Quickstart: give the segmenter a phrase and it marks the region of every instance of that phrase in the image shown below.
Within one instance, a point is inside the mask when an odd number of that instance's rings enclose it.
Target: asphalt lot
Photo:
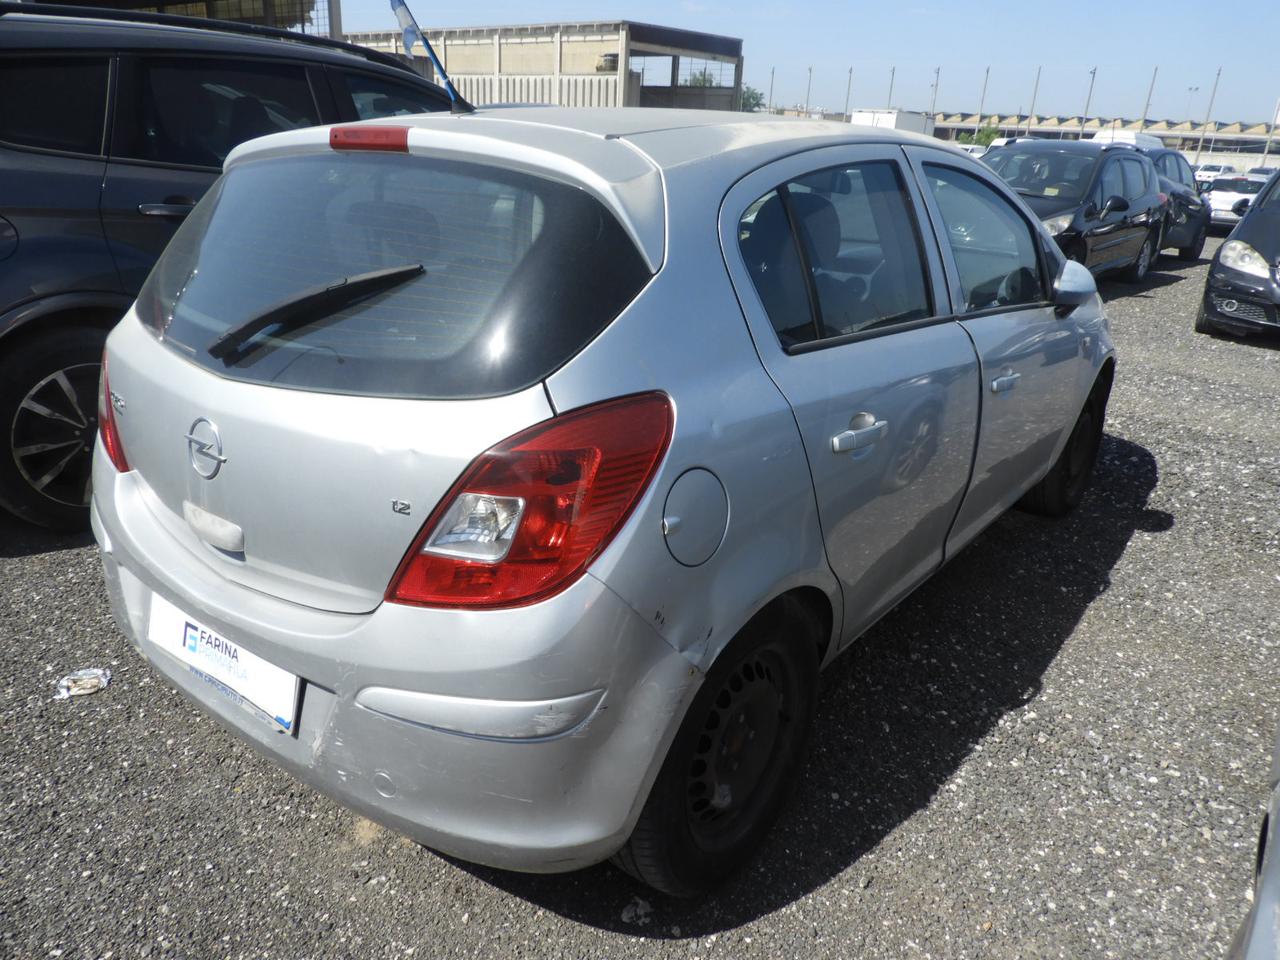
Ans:
[[[827,672],[813,750],[797,798],[750,870],[715,897],[692,905],[652,895],[607,865],[560,878],[508,875],[447,860],[348,812],[292,780],[188,705],[149,670],[112,626],[94,548],[86,537],[58,538],[0,518],[0,955],[16,957],[934,957],[1220,957],[1244,913],[1280,696],[1276,681],[1280,622],[1280,339],[1236,341],[1194,335],[1190,325],[1207,267],[1164,260],[1141,288],[1103,282],[1121,359],[1097,478],[1081,509],[1062,523],[1007,515]],[[81,666],[110,666],[115,678],[106,692],[62,703],[51,700],[57,677]]]

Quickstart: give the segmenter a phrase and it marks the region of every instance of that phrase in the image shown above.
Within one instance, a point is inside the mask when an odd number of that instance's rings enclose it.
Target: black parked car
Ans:
[[[1037,140],[1021,139],[990,151],[982,158],[1020,194],[1057,241],[1066,256],[1087,266],[1095,274],[1121,269],[1126,280],[1138,282],[1144,279],[1158,252],[1168,201],[1160,189],[1159,178],[1150,159],[1130,145],[1089,141]]]
[[[1179,151],[1166,148],[1137,148],[1151,159],[1159,177],[1160,189],[1168,198],[1163,237],[1160,242],[1160,249],[1177,248],[1179,260],[1191,261],[1199,259],[1209,230],[1211,213],[1209,203],[1201,199],[1191,166]]]
[[[1280,176],[1274,176],[1252,200],[1244,199],[1237,201],[1237,211],[1244,214],[1225,242],[1220,246],[1211,263],[1201,304],[1195,319],[1195,331],[1203,333],[1223,332],[1241,335],[1262,331],[1280,332]]]
[[[86,524],[91,451],[96,429],[100,359],[106,334],[131,303],[154,262],[177,226],[216,178],[225,157],[237,143],[265,134],[324,123],[448,109],[448,96],[394,58],[355,46],[259,27],[112,11],[0,3],[0,505],[31,521],[64,529]]]

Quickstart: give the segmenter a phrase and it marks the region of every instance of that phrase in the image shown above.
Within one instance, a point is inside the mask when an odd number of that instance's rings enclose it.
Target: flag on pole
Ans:
[[[401,28],[405,54],[415,58],[414,45],[421,44],[437,75],[444,84],[453,105],[453,112],[472,112],[473,108],[460,97],[430,44],[422,33],[414,17],[403,0],[390,0],[391,8]]]

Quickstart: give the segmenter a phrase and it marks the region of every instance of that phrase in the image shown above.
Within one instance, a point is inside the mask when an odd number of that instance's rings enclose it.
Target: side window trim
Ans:
[[[806,244],[801,240],[799,227],[794,212],[787,183],[781,183],[775,189],[787,221],[792,243],[796,251],[804,279],[810,319],[814,329],[815,340],[810,342],[821,343],[824,339],[824,327],[821,304],[811,263]],[[791,347],[787,347],[787,351],[791,352]]]
[[[952,309],[951,315],[944,319],[957,321],[994,313],[1013,313],[1053,306],[1050,299],[1035,302],[972,310],[968,309],[960,276],[941,213],[928,187],[924,164],[943,167],[978,179],[1007,201],[1011,210],[1023,223],[1030,233],[1040,275],[1042,291],[1048,296],[1052,290],[1057,271],[1052,272],[1041,239],[1041,226],[1026,216],[1016,195],[998,175],[986,176],[954,161],[949,154],[931,147],[904,147],[915,182],[914,186],[919,192],[927,209],[934,240],[944,265]]]

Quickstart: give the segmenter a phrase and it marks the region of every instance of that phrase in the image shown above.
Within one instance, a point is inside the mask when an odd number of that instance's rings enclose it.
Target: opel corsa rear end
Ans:
[[[569,411],[555,409],[544,381],[635,302],[655,273],[663,251],[649,249],[606,179],[570,159],[501,160],[501,143],[477,156],[475,140],[408,127],[356,127],[272,137],[230,159],[224,176],[188,219],[106,349],[92,516],[117,621],[157,669],[206,710],[314,786],[430,845],[479,862],[527,870],[561,870],[599,861],[620,847],[698,675],[689,660],[588,568],[626,532],[666,458],[677,416],[671,396],[658,390],[609,393]],[[658,172],[634,152],[615,145],[608,161],[648,211],[663,209]],[[588,154],[604,140],[578,136]],[[659,534],[649,538],[671,565]]]

